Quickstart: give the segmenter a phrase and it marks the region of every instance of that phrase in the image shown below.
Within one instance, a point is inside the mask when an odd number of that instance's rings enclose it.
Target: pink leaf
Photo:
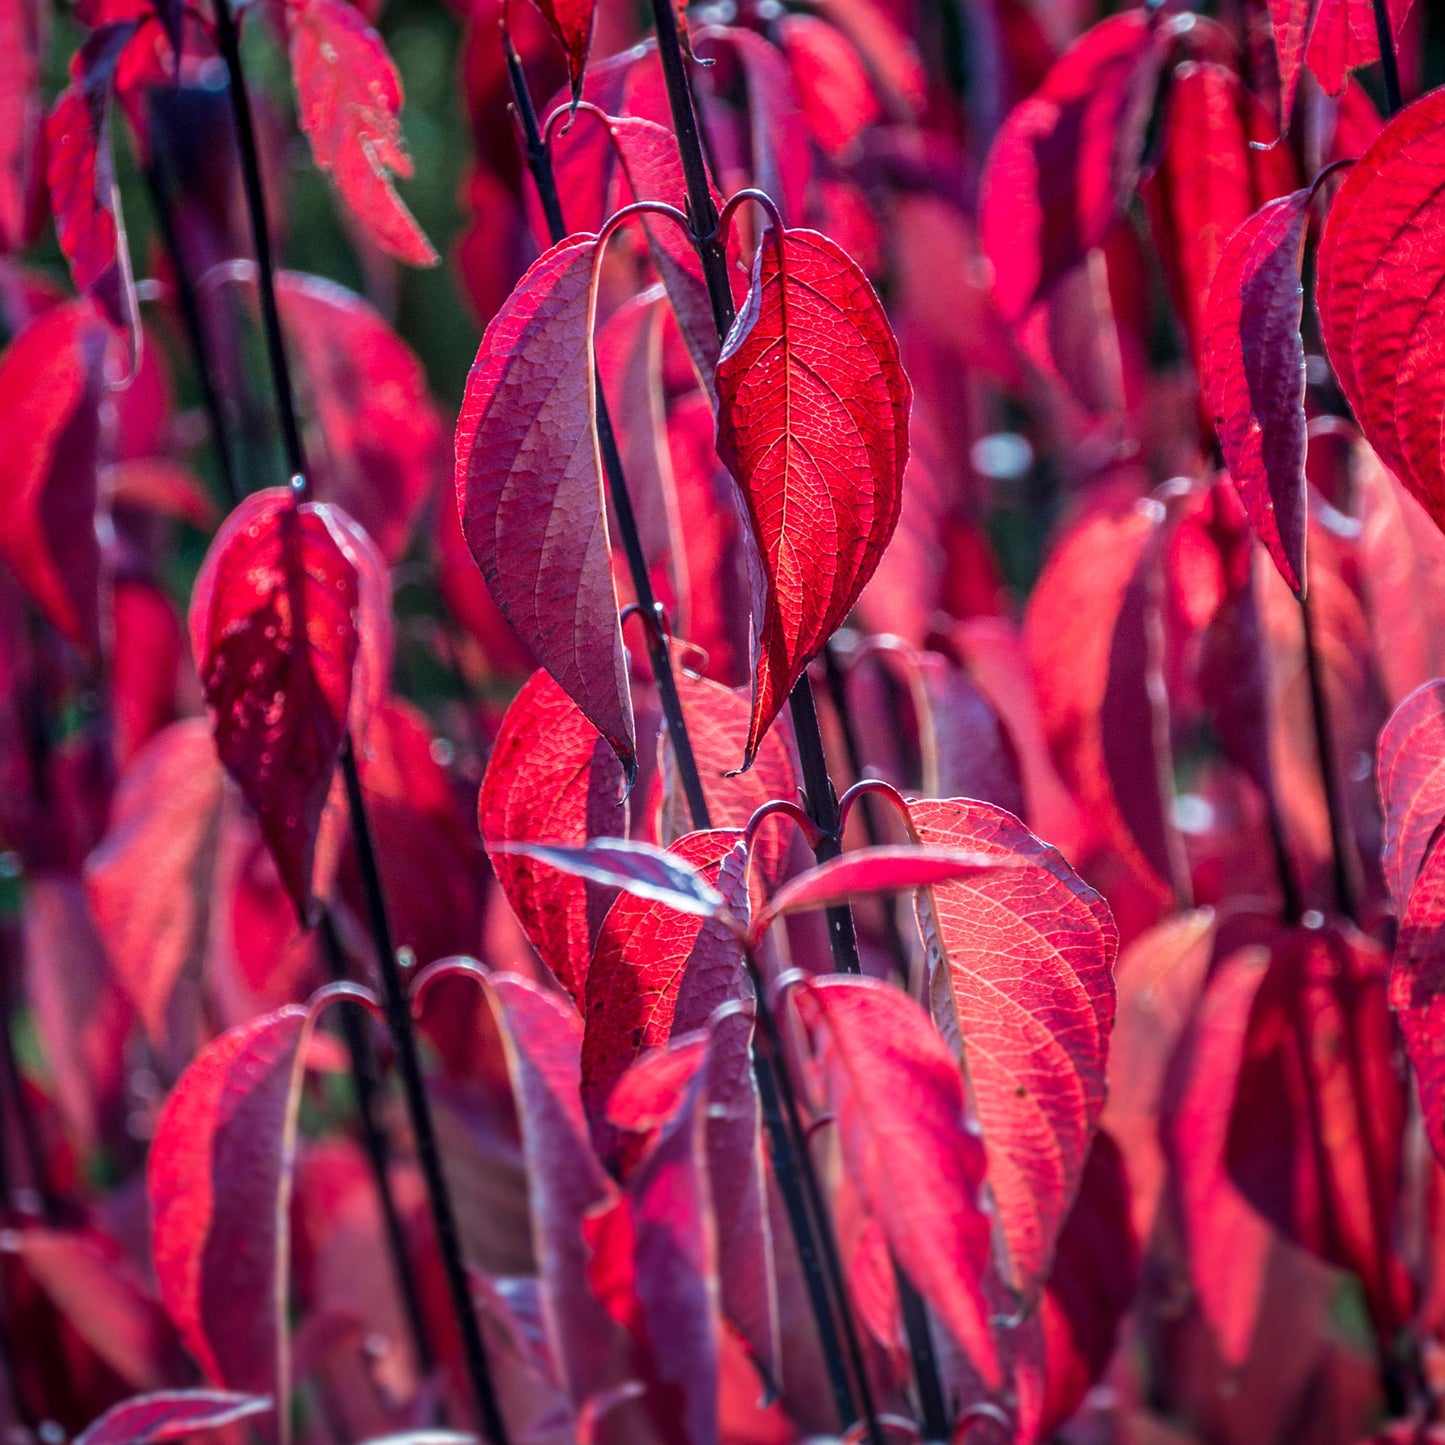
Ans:
[[[195,1432],[224,1427],[272,1408],[272,1401],[267,1397],[206,1390],[161,1391],[132,1399],[113,1407],[76,1437],[75,1445],[147,1445],[188,1436]]]

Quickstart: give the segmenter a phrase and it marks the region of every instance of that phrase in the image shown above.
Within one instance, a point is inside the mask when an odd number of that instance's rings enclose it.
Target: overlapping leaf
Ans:
[[[872,980],[835,977],[801,983],[793,997],[821,1052],[829,1104],[837,1120],[846,1166],[868,1209],[882,1227],[897,1263],[968,1355],[972,1366],[991,1388],[1001,1382],[998,1351],[990,1330],[982,1282],[989,1251],[989,1223],[979,1203],[986,1166],[982,1146],[966,1126],[963,1086],[957,1064],[925,1013],[903,992]]]
[[[297,94],[300,123],[318,168],[331,174],[348,208],[382,249],[411,265],[428,266],[437,262],[438,255],[394,189],[394,177],[408,178],[414,173],[398,120],[403,98],[399,75],[382,41],[358,10],[341,0],[287,0],[291,65]]]
[[[612,747],[630,773],[635,767],[633,712],[613,578],[596,434],[590,312],[596,240],[584,234],[552,248],[531,267],[487,329],[468,380],[456,436],[456,493],[466,540],[500,609],[542,663]]]
[[[1305,355],[1300,330],[1304,296],[1300,272],[1312,191],[1303,189],[1266,205],[1227,239],[1209,288],[1204,384],[1225,459],[1254,529],[1290,587],[1301,596],[1306,586],[1306,479]]]
[[[1105,900],[1081,881],[1061,856],[1001,810],[975,801],[918,799],[909,804],[910,819],[922,842],[996,857],[1013,865],[978,878],[941,884],[918,895],[919,918],[931,952],[931,1004],[934,1018],[961,1058],[988,1161],[988,1183],[1002,1228],[1015,1287],[1028,1298],[1041,1286],[1079,1182],[1103,1105],[1107,1043],[1114,1016],[1113,968],[1118,933]]]
[[[547,966],[576,1000],[583,996],[594,935],[609,901],[596,886],[538,863],[525,855],[496,848],[496,843],[517,842],[578,846],[593,837],[622,835],[627,830],[622,771],[611,750],[560,687],[540,671],[525,684],[507,711],[489,762],[479,800],[479,828],[499,881],[526,934]]]
[[[1368,441],[1439,525],[1445,526],[1445,470],[1442,466],[1442,426],[1445,422],[1445,330],[1437,300],[1445,272],[1441,243],[1445,236],[1445,197],[1437,183],[1445,158],[1445,92],[1437,89],[1396,115],[1346,176],[1335,197],[1320,246],[1317,302],[1323,336],[1334,371]]]
[[[1054,65],[1037,91],[1011,112],[995,139],[981,183],[980,241],[994,272],[994,293],[1006,319],[1017,322],[1070,270],[1101,244],[1129,196],[1137,177],[1154,70],[1155,30],[1144,10],[1131,10],[1096,24]]]
[[[741,487],[763,576],[752,715],[743,765],[752,765],[764,734],[807,664],[842,622],[871,576],[898,520],[908,448],[908,414],[912,396],[891,328],[865,275],[834,243],[813,231],[771,231],[759,249],[751,290],[717,365],[718,452]]]
[[[41,315],[17,337],[0,357],[0,416],[6,418],[0,443],[0,555],[54,625],[77,646],[93,656],[99,650],[99,592],[101,556],[96,517],[105,334],[90,305],[77,300]]]
[[[1350,71],[1380,61],[1379,36],[1372,0],[1269,0],[1269,10],[1274,32],[1280,74],[1282,125],[1290,119],[1302,66],[1307,65],[1329,96],[1342,93]],[[1391,29],[1397,40],[1412,0],[1386,0]]]
[[[218,754],[255,812],[298,915],[308,916],[317,834],[336,761],[349,725],[361,723],[375,704],[389,664],[389,592],[384,566],[371,543],[343,513],[327,504],[298,503],[287,489],[271,489],[253,494],[235,510],[214,541],[195,584],[190,615],[191,643],[211,711]]]

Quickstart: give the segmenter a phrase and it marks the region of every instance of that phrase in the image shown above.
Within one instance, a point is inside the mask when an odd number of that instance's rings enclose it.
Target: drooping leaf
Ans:
[[[1163,148],[1158,166],[1143,187],[1154,232],[1189,340],[1198,375],[1203,378],[1209,286],[1228,237],[1267,203],[1297,187],[1294,162],[1287,146],[1256,147],[1273,141],[1278,129],[1264,106],[1230,67],[1210,62],[1188,61],[1173,71],[1163,113]]]
[[[632,704],[612,573],[595,425],[590,308],[596,241],[581,235],[552,248],[531,267],[487,329],[469,377],[456,435],[456,494],[466,540],[499,607],[536,656],[610,744],[630,773],[636,768]]]
[[[604,1114],[610,1092],[625,1072],[646,1050],[665,1046],[672,1035],[703,1026],[715,1007],[731,996],[742,996],[742,954],[737,940],[722,921],[678,910],[669,903],[625,893],[618,896],[602,922],[588,975],[582,1053],[582,1098],[595,1124]],[[669,849],[693,867],[735,907],[742,903],[743,858],[737,831],[721,830],[686,834]],[[692,1002],[679,1019],[683,990],[691,992]]]
[[[198,718],[173,724],[140,752],[122,777],[113,802],[106,837],[85,863],[86,896],[115,971],[153,1040],[163,1039],[171,994],[186,969],[198,967],[209,940],[223,779],[207,724]]]
[[[821,1056],[829,1106],[837,1119],[845,1164],[870,1213],[881,1226],[899,1266],[966,1353],[973,1368],[991,1389],[1000,1383],[999,1355],[989,1327],[982,1280],[989,1254],[989,1225],[979,1200],[986,1167],[981,1143],[966,1127],[963,1086],[957,1064],[923,1010],[901,991],[873,980],[837,976],[802,982],[792,996],[804,1021],[812,1027]]]
[[[445,432],[419,359],[373,307],[351,291],[319,277],[284,271],[277,279],[277,297],[290,349],[300,365],[302,390],[320,434],[321,448],[309,448],[312,490],[317,499],[339,505],[363,527],[389,563],[401,558],[416,514],[448,467]]]
[[[54,625],[77,646],[93,657],[100,647],[99,595],[101,557],[96,515],[105,332],[88,303],[77,301],[52,309],[32,322],[0,356],[0,416],[6,418],[0,443],[0,556]]]
[[[1433,181],[1445,159],[1445,91],[1436,90],[1396,114],[1345,178],[1334,199],[1320,245],[1317,302],[1323,337],[1334,372],[1368,441],[1439,525],[1445,525],[1445,470],[1442,466],[1441,433],[1445,394],[1440,358],[1445,335],[1435,297],[1445,276],[1440,243],[1445,234],[1445,200]]]
[[[876,567],[898,520],[908,445],[909,386],[887,318],[863,272],[837,245],[814,231],[770,231],[759,248],[751,289],[717,365],[718,453],[741,487],[763,576],[760,634],[756,644],[752,718],[743,765],[752,765],[764,734],[805,667],[847,615]]]
[[[1424,863],[1432,839],[1445,817],[1445,681],[1432,681],[1416,689],[1394,711],[1380,734],[1377,756],[1377,778],[1385,819],[1385,835],[1382,864],[1397,918],[1403,918],[1414,885]]]
[[[1338,96],[1343,90],[1350,71],[1380,61],[1379,36],[1372,0],[1269,0],[1270,17],[1273,27],[1280,74],[1282,127],[1289,122],[1302,66],[1307,65],[1328,95]],[[1397,41],[1412,0],[1386,0],[1392,33]]]
[[[402,105],[401,79],[382,41],[358,10],[341,0],[287,0],[291,63],[298,101],[299,120],[318,168],[331,174],[347,207],[382,249],[410,265],[431,266],[440,258],[394,189],[394,177],[409,178],[414,168],[404,145],[398,116]]]
[[[289,1195],[299,1093],[312,1014],[303,1007],[290,1006],[224,1033],[198,1055],[174,1087],[158,1119],[151,1148],[147,1183],[152,1219],[153,1255],[161,1297],[185,1344],[210,1380],[228,1388],[268,1393],[277,1401],[282,1422],[288,1409],[289,1372],[284,1313],[289,1252]]]
[[[122,53],[138,31],[135,19],[104,25],[90,34],[72,59],[70,85],[59,95],[46,122],[47,180],[59,244],[68,261],[77,290],[92,293],[111,321],[122,324],[133,314],[129,254],[121,226],[109,130],[112,90]]]
[[[610,900],[597,886],[495,845],[509,841],[580,847],[590,838],[624,835],[626,828],[623,775],[614,753],[563,690],[540,670],[522,687],[504,717],[482,785],[479,802],[479,828],[497,877],[527,936],[549,969],[575,999],[582,999],[594,935]]]
[[[1015,1287],[1028,1299],[1044,1282],[1058,1237],[1073,1200],[1103,1107],[1107,1043],[1114,1016],[1113,965],[1118,945],[1117,930],[1105,901],[1079,879],[1062,857],[998,808],[971,801],[916,799],[908,806],[913,825],[925,845],[980,854],[1013,864],[988,875],[936,885],[918,895],[919,919],[930,948],[932,1013],[961,1058],[988,1162],[988,1183],[1003,1231]]]
[[[566,55],[568,73],[574,102],[581,98],[583,81],[592,35],[596,0],[537,0],[539,8]]]
[[[1306,581],[1306,479],[1305,357],[1300,328],[1304,296],[1300,270],[1312,191],[1303,189],[1266,205],[1227,239],[1210,285],[1205,353],[1205,386],[1225,460],[1257,536],[1296,595],[1303,595]]]
[[[229,1425],[271,1409],[273,1401],[265,1396],[206,1390],[160,1391],[125,1401],[111,1409],[76,1437],[75,1445],[150,1445]]]
[[[1154,26],[1144,10],[1131,10],[1096,24],[1054,65],[1037,91],[1011,112],[995,138],[981,183],[980,242],[994,272],[994,292],[1005,319],[1017,322],[1104,239],[1132,190],[1137,177],[1156,61]]]
[[[192,646],[211,713],[218,754],[256,814],[291,900],[302,919],[309,913],[317,836],[335,765],[349,725],[358,732],[384,683],[389,661],[389,599],[385,568],[370,541],[342,512],[328,504],[298,503],[287,488],[255,492],[234,511],[213,542],[196,582],[189,616]]]

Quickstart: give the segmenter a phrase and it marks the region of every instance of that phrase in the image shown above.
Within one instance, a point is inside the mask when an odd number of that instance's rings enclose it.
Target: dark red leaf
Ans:
[[[982,1280],[989,1253],[989,1223],[979,1204],[986,1166],[981,1143],[966,1127],[963,1085],[958,1066],[925,1013],[903,992],[873,980],[833,977],[802,982],[792,996],[802,1017],[813,1029],[824,1066],[829,1105],[836,1117],[846,1166],[868,1209],[882,1227],[899,1266],[967,1354],[974,1369],[992,1389],[1000,1383],[999,1356],[989,1325]]]
[[[1156,63],[1155,28],[1144,10],[1132,10],[1097,23],[1054,65],[1037,91],[1011,112],[994,141],[981,182],[980,241],[994,272],[994,292],[1005,318],[1016,323],[1104,239],[1135,186]]]
[[[1014,1288],[1031,1299],[1046,1277],[1060,1230],[1073,1202],[1103,1105],[1107,1045],[1114,1014],[1113,968],[1119,937],[1106,902],[1078,877],[1059,854],[1029,833],[1015,818],[982,802],[917,799],[908,804],[912,824],[924,844],[992,858],[1008,865],[976,878],[942,883],[918,894],[919,921],[931,949],[931,1012],[962,1062],[988,1161],[988,1183],[1003,1233]]]
[[[229,1425],[271,1409],[273,1402],[268,1397],[206,1390],[175,1390],[157,1392],[123,1402],[110,1410],[76,1437],[75,1445],[150,1445]]]
[[[1227,1167],[1243,1194],[1285,1235],[1328,1262],[1359,1274],[1376,1327],[1386,1334],[1400,1325],[1409,1310],[1410,1286],[1401,1258],[1386,1245],[1399,1207],[1406,1097],[1394,1057],[1394,1034],[1386,997],[1385,959],[1376,945],[1360,936],[1331,928],[1285,932],[1272,947],[1269,967],[1253,1001],[1237,1082],[1227,1145]]]
[[[171,725],[138,754],[123,776],[114,796],[106,838],[85,863],[86,896],[116,973],[153,1040],[164,1039],[171,994],[186,970],[198,970],[209,940],[224,777],[205,721],[193,719]]]
[[[385,567],[369,540],[343,513],[328,504],[298,503],[288,489],[275,488],[252,494],[233,512],[213,542],[196,582],[190,613],[191,643],[212,716],[218,754],[257,815],[291,900],[302,919],[309,913],[317,833],[346,729],[361,731],[389,668],[390,612]]]
[[[1304,302],[1300,272],[1312,191],[1302,190],[1268,204],[1235,231],[1225,244],[1209,288],[1204,381],[1221,447],[1253,528],[1294,593],[1303,596],[1306,576],[1306,481],[1305,358],[1300,326]]]
[[[32,216],[36,170],[40,163],[44,113],[40,91],[41,65],[46,39],[46,11],[37,0],[19,0],[0,9],[0,252],[11,254],[22,249],[33,237]]]
[[[154,1263],[163,1303],[207,1378],[225,1387],[269,1393],[285,1411],[289,1386],[284,1312],[289,1249],[288,1194],[300,1086],[312,1016],[306,1008],[291,1006],[224,1033],[197,1056],[173,1089],[157,1122],[148,1171]]]
[[[623,893],[616,899],[602,923],[588,974],[582,1056],[582,1099],[594,1124],[604,1116],[612,1089],[629,1067],[648,1049],[663,1047],[674,1034],[703,1026],[719,1003],[745,994],[742,953],[737,940],[722,921],[682,912],[666,903]],[[719,830],[684,835],[669,850],[693,867],[736,908],[746,908],[743,886],[744,857],[737,831]]]
[[[382,249],[408,264],[427,267],[438,262],[437,253],[395,191],[393,177],[410,178],[414,168],[404,145],[399,119],[403,98],[399,75],[382,41],[358,10],[341,0],[287,0],[291,64],[297,96],[300,123],[318,168],[331,174],[346,205]]]
[[[0,415],[6,419],[0,444],[0,555],[48,618],[72,642],[93,657],[99,650],[100,547],[96,527],[98,449],[106,335],[92,308],[81,300],[51,309],[31,323],[0,356]]]
[[[580,846],[590,838],[625,835],[624,776],[614,754],[571,700],[545,672],[538,672],[525,684],[507,711],[489,761],[479,797],[479,828],[498,880],[524,931],[550,971],[577,1001],[583,997],[593,939],[611,897],[594,885],[496,845],[508,841]]]
[[[303,393],[320,434],[321,446],[311,448],[313,493],[319,499],[340,505],[363,527],[390,563],[403,554],[416,513],[448,468],[445,428],[430,395],[421,361],[372,306],[358,296],[333,282],[297,273],[282,273],[277,279],[277,295],[292,355],[300,362]]]
[[[1445,478],[1441,457],[1442,414],[1445,410],[1445,369],[1439,364],[1445,337],[1435,300],[1445,272],[1439,241],[1445,236],[1445,202],[1434,181],[1445,161],[1445,91],[1436,90],[1397,114],[1346,176],[1335,197],[1320,246],[1317,303],[1324,340],[1337,377],[1367,439],[1439,525],[1445,525]]]
[[[124,300],[131,287],[129,254],[121,228],[109,130],[110,104],[116,70],[123,50],[137,33],[136,21],[127,19],[93,31],[73,57],[70,83],[57,99],[46,122],[48,188],[60,246],[70,265],[77,290],[93,292],[111,320],[120,323],[130,315]]]
[[[1445,1058],[1439,1042],[1445,1033],[1445,853],[1436,842],[1423,856],[1409,888],[1408,901],[1401,910],[1393,966],[1389,981],[1389,1000],[1397,1016],[1415,1078],[1425,1130],[1437,1158],[1445,1160]],[[1402,847],[1395,860],[1397,867],[1404,862]]]
[[[636,766],[632,703],[614,585],[596,439],[590,315],[596,241],[580,235],[551,249],[529,270],[487,329],[469,377],[456,435],[456,493],[466,539],[499,607],[533,652],[611,745],[631,775]]]
[[[773,230],[760,245],[751,289],[717,366],[718,453],[741,486],[765,580],[754,677],[752,718],[743,764],[751,766],[765,732],[809,661],[840,625],[871,576],[898,520],[908,445],[909,386],[887,318],[864,273],[832,241],[812,231]]]

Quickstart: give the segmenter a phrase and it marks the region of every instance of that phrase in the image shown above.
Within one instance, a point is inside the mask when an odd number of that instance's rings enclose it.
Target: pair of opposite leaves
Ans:
[[[834,242],[813,231],[773,227],[759,245],[750,289],[712,370],[719,456],[737,481],[748,518],[754,647],[752,718],[742,765],[751,765],[764,734],[807,664],[845,618],[875,569],[900,515],[911,393],[888,320],[864,273]],[[633,716],[613,573],[597,437],[597,385],[591,347],[602,240],[579,233],[553,247],[531,267],[488,327],[469,379],[457,433],[457,495],[465,536],[498,605],[541,662],[632,772],[636,762]],[[677,299],[690,280],[681,267],[659,263],[683,326],[696,308]],[[649,218],[649,233],[674,225],[668,218]]]

